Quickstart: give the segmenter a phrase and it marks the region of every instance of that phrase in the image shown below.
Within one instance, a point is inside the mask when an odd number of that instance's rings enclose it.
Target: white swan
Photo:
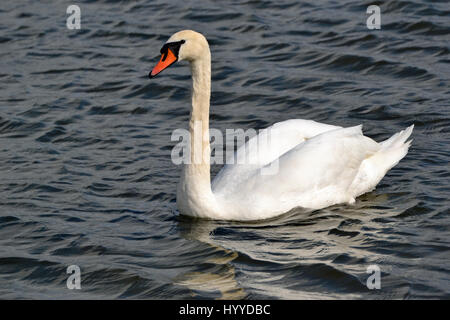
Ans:
[[[226,164],[215,178],[211,187],[210,171],[209,112],[210,103],[211,59],[208,42],[202,34],[189,30],[183,30],[172,35],[161,50],[162,58],[148,76],[152,78],[176,61],[189,60],[193,80],[192,89],[192,107],[189,127],[191,136],[190,153],[192,164],[184,164],[180,181],[177,191],[177,204],[181,214],[197,217],[230,220],[254,220],[270,218],[298,207],[317,209],[340,203],[353,203],[356,197],[374,189],[383,176],[406,155],[411,141],[406,142],[413,129],[413,125],[382,142],[378,143],[362,134],[361,126],[347,128],[319,123],[309,120],[294,119],[277,123],[250,140],[238,149],[237,153],[248,157],[253,160],[247,164]],[[269,142],[255,149],[257,139],[269,137]],[[275,170],[275,174],[270,174],[271,168]]]

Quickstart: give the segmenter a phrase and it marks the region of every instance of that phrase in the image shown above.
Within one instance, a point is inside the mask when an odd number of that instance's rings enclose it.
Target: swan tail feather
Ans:
[[[411,144],[412,140],[407,141],[413,131],[414,125],[411,126],[395,134],[390,138],[380,143],[381,147],[380,151],[374,155],[376,156],[374,160],[377,166],[381,171],[383,176],[403,158],[407,153]]]
[[[406,156],[413,140],[406,141],[412,133],[414,125],[411,126],[395,134],[388,139],[380,143],[381,149],[373,155],[362,162],[359,170],[349,189],[351,194],[355,195],[355,197],[373,190],[390,169],[397,165],[402,158]]]
[[[380,143],[383,149],[395,148],[396,147],[401,147],[409,137],[412,133],[414,126],[415,125],[412,125],[407,128],[395,134],[388,139]]]

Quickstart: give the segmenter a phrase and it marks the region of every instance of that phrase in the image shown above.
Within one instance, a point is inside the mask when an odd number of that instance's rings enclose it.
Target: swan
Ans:
[[[192,76],[192,106],[189,125],[190,141],[189,151],[191,159],[197,159],[183,165],[180,179],[177,189],[177,204],[180,214],[196,217],[213,219],[242,221],[268,219],[287,212],[294,208],[319,209],[341,203],[353,204],[356,197],[373,190],[387,172],[401,160],[407,153],[412,140],[406,141],[412,132],[414,124],[379,144],[363,134],[361,125],[345,128],[338,126],[320,123],[311,120],[293,119],[277,123],[264,130],[237,149],[236,153],[254,160],[247,164],[233,163],[224,165],[211,184],[210,173],[210,153],[209,116],[211,85],[211,56],[208,42],[202,34],[191,30],[183,30],[172,35],[161,49],[161,59],[148,75],[151,79],[177,61],[185,60],[189,62]],[[257,149],[253,148],[259,139],[266,139],[270,141]],[[272,165],[275,169],[270,174]]]

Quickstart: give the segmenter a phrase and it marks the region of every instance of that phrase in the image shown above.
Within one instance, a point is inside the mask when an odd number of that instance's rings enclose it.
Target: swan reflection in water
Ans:
[[[384,274],[383,283],[386,287],[390,283],[398,284],[399,279],[390,275],[391,263],[388,256],[376,250],[377,241],[385,228],[384,221],[399,214],[399,210],[382,207],[389,195],[370,193],[360,198],[353,206],[339,205],[320,210],[295,209],[277,218],[254,222],[235,222],[192,218],[180,215],[177,218],[180,235],[190,241],[197,241],[207,245],[214,253],[208,254],[199,266],[200,271],[182,273],[173,279],[174,283],[192,289],[194,298],[198,291],[218,299],[266,298],[285,299],[309,299],[360,298],[370,294],[377,294],[368,289],[366,285],[368,266],[375,263],[380,265]],[[388,291],[396,297],[404,295],[403,289],[398,292]]]

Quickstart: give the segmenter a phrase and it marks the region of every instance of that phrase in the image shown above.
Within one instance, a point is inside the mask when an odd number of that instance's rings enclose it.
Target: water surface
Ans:
[[[0,13],[0,298],[69,299],[141,298],[145,299],[228,298],[269,299],[348,299],[358,298],[385,299],[450,298],[449,136],[449,12],[448,1],[405,0],[377,1],[382,13],[382,30],[368,30],[366,25],[368,1],[232,1],[226,6],[223,1],[78,1],[82,17],[80,30],[66,29],[66,9],[73,1],[17,1],[2,1]],[[174,32],[189,28],[205,34],[211,46],[213,66],[211,126],[224,132],[226,128],[259,129],[289,118],[303,118],[344,126],[363,124],[365,134],[380,141],[414,123],[413,144],[407,156],[381,181],[376,190],[357,199],[355,206],[341,205],[310,212],[295,210],[272,220],[248,223],[196,220],[179,216],[175,203],[180,168],[171,163],[172,130],[188,127],[190,78],[188,65],[180,63],[152,81],[146,76],[157,61],[160,47]],[[366,267],[375,264],[381,268],[381,290],[368,290]],[[81,267],[81,290],[68,290],[66,268],[75,264]],[[212,167],[215,175],[221,166]]]

